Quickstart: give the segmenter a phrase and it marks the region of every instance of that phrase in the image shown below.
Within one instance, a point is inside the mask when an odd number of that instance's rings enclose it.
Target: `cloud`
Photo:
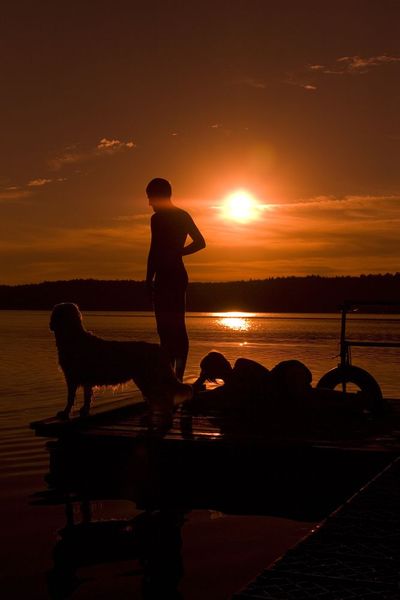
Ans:
[[[207,233],[207,259],[211,265],[215,262],[215,268],[209,267],[209,278],[215,279],[240,278],[277,275],[336,274],[357,274],[368,272],[382,272],[397,271],[400,258],[400,245],[398,239],[398,231],[400,227],[400,196],[351,196],[340,198],[325,196],[284,204],[270,204],[269,209],[255,222],[241,227],[229,221],[214,220],[210,222],[201,215],[196,221],[201,230]],[[232,259],[235,255],[235,266],[225,274],[217,268],[217,263],[228,264]]]
[[[4,236],[0,237],[0,251],[7,251],[22,255],[22,254],[32,252],[47,254],[51,257],[52,253],[64,254],[84,252],[87,256],[93,252],[111,253],[118,249],[126,250],[130,253],[142,251],[144,256],[148,250],[149,232],[149,222],[142,220],[133,229],[130,223],[121,222],[111,226],[85,227],[78,228],[74,227],[54,227],[50,229],[40,226],[22,228],[21,237],[17,240],[15,235]]]
[[[28,182],[28,187],[40,187],[52,182],[52,179],[40,178],[36,178],[38,179],[34,179]]]
[[[340,271],[340,259],[345,258],[349,263],[358,264],[361,271],[368,269],[369,262],[380,260],[383,265],[386,257],[391,257],[393,263],[400,258],[400,246],[398,242],[398,230],[400,226],[399,196],[352,196],[341,198],[322,197],[296,203],[275,206],[274,233],[278,247],[283,241],[287,251],[292,251],[294,259],[302,254],[318,257],[333,265]]]
[[[95,159],[102,156],[108,156],[128,150],[133,150],[137,145],[131,141],[126,142],[116,139],[101,138],[100,140],[94,148],[89,148],[85,150],[81,150],[77,145],[73,145],[66,148],[65,151],[58,156],[49,160],[48,163],[53,170],[58,170],[65,166],[84,162]]]
[[[9,230],[0,224],[0,261],[2,265],[2,282],[6,281],[12,283],[64,278],[69,279],[79,277],[145,279],[146,264],[150,235],[149,215],[134,224],[122,221],[98,226],[56,226],[45,223],[32,224],[22,222],[20,229]]]
[[[309,65],[308,69],[314,72],[320,72],[325,74],[344,75],[364,74],[369,72],[371,69],[392,63],[400,63],[400,57],[383,54],[372,57],[362,57],[357,55],[351,56],[344,56],[336,59],[336,63],[331,66],[323,65],[319,64]]]
[[[204,251],[186,258],[191,281],[247,279],[279,276],[316,274],[325,275],[394,272],[399,270],[400,248],[398,232],[400,227],[400,194],[391,196],[351,196],[339,197],[323,196],[303,199],[292,203],[268,203],[268,209],[261,212],[257,220],[245,225],[219,218],[217,211],[212,209],[212,201],[192,199],[186,205],[206,239],[208,248]],[[100,222],[98,226],[63,226],[55,227],[41,222],[37,225],[18,221],[18,227],[11,229],[0,222],[0,259],[3,265],[3,279],[14,282],[26,282],[27,273],[35,280],[80,277],[144,279],[150,237],[149,213],[117,216]],[[9,194],[19,194],[21,190],[3,188]]]
[[[147,213],[142,213],[144,214],[123,215],[118,216],[114,217],[110,220],[120,222],[144,222],[148,225],[149,218],[149,214]]]
[[[266,89],[267,85],[266,84],[263,80],[258,79],[249,77],[245,78],[242,78],[234,81],[233,83],[234,85],[245,86],[250,87],[256,89]]]
[[[54,170],[58,170],[64,166],[73,164],[78,163],[84,161],[93,156],[93,150],[89,152],[80,152],[77,150],[77,146],[69,146],[59,155],[53,158],[48,161],[49,167]]]
[[[135,145],[132,141],[126,142],[122,142],[116,139],[110,140],[106,138],[102,138],[98,144],[97,147],[98,150],[105,151],[109,153],[114,153],[119,151],[123,149],[131,149],[135,147]]]
[[[7,201],[20,200],[28,197],[31,195],[31,191],[15,187],[14,185],[10,187],[0,191],[0,202]]]
[[[53,182],[63,182],[67,180],[66,178],[62,177],[54,179],[44,178],[37,178],[30,180],[23,186],[8,186],[3,189],[0,188],[0,201],[14,200],[18,200],[26,198],[30,196],[35,192],[35,188],[40,188],[49,184]]]
[[[309,81],[309,77],[303,73],[286,73],[286,78],[282,81],[288,85],[292,85],[296,87],[300,87],[309,92],[314,92],[318,89],[317,86]]]
[[[400,57],[396,57],[385,55],[379,55],[379,56],[367,58],[363,58],[359,56],[341,57],[337,61],[344,64],[348,72],[367,72],[370,68],[380,66],[385,64],[392,63],[400,62]]]

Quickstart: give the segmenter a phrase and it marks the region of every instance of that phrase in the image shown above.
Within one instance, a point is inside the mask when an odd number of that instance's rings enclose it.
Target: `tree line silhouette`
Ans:
[[[400,302],[400,273],[390,274],[328,277],[317,276],[295,277],[281,277],[246,281],[190,283],[187,296],[187,311],[218,311],[289,312],[335,312],[345,300],[376,302]],[[0,309],[50,310],[57,303],[65,301],[77,303],[82,310],[100,310],[145,311],[152,309],[144,281],[118,280],[75,279],[67,281],[47,281],[37,284],[11,285],[0,285]],[[400,312],[396,308],[392,307],[389,312]]]

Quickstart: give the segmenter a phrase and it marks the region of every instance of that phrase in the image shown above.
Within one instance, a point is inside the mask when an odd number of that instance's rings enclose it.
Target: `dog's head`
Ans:
[[[82,330],[82,316],[77,304],[65,302],[55,305],[52,312],[49,325],[51,331],[58,333],[68,332],[70,333],[77,332]]]

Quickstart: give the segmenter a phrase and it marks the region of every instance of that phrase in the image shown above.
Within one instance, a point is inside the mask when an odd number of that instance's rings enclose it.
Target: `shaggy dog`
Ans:
[[[80,311],[77,305],[72,303],[62,303],[54,306],[50,321],[50,329],[55,333],[59,362],[65,377],[68,392],[66,408],[58,413],[57,417],[67,419],[74,403],[77,388],[82,385],[84,392],[84,404],[80,412],[81,416],[89,415],[93,387],[108,385],[112,386],[133,380],[149,404],[150,414],[159,413],[170,419],[175,405],[192,397],[192,389],[190,385],[180,383],[168,361],[157,344],[138,341],[115,341],[105,340],[94,335],[84,328]]]

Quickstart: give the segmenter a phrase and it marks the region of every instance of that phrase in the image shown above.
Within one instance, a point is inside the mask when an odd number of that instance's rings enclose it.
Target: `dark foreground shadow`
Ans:
[[[58,540],[54,548],[53,555],[54,566],[48,574],[47,585],[50,598],[59,599],[70,597],[78,587],[85,584],[85,579],[79,575],[79,570],[86,567],[121,561],[132,561],[132,568],[126,573],[126,577],[140,577],[141,581],[140,587],[142,598],[146,599],[167,598],[179,600],[181,596],[177,588],[183,572],[181,549],[181,528],[184,521],[184,513],[177,511],[144,511],[133,519],[112,519],[101,521],[92,521],[89,515],[90,503],[83,503],[84,520],[74,523],[71,517],[72,513],[72,506],[66,503],[67,525],[58,532]]]
[[[186,515],[193,510],[214,510],[225,514],[240,515],[276,516],[306,522],[320,521],[333,511],[385,466],[391,458],[387,454],[357,448],[311,445],[288,439],[258,445],[254,439],[249,443],[231,443],[227,440],[197,440],[191,433],[188,438],[173,439],[166,437],[107,437],[71,435],[48,443],[50,466],[47,482],[49,489],[35,496],[31,502],[41,504],[64,503],[66,513],[66,525],[59,532],[53,555],[54,565],[48,576],[49,595],[54,599],[71,597],[76,587],[84,583],[78,573],[82,567],[124,560],[135,561],[138,568],[129,574],[141,578],[142,598],[180,598],[179,583],[183,573],[183,559],[181,553],[181,531]],[[90,507],[93,500],[130,500],[141,513],[133,519],[92,520]],[[80,504],[81,519],[76,523],[73,508]]]

